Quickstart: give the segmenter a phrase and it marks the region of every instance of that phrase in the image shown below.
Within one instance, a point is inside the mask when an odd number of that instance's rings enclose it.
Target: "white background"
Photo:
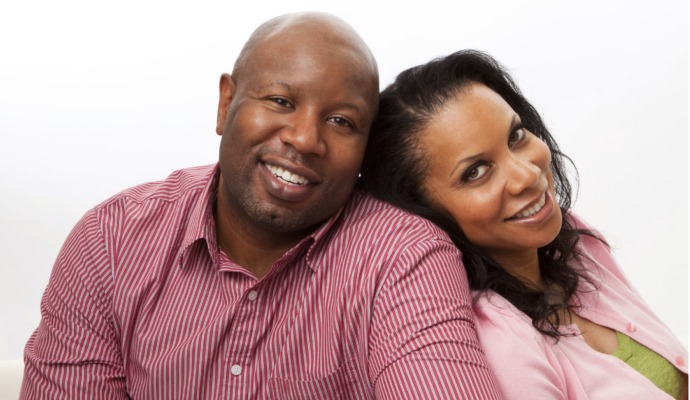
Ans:
[[[219,139],[214,133],[218,77],[229,71],[241,46],[258,23],[287,11],[327,10],[349,21],[368,43],[379,62],[382,85],[387,85],[400,70],[464,48],[486,50],[509,68],[526,95],[538,109],[565,152],[573,158],[580,172],[580,191],[573,209],[605,234],[627,274],[660,317],[687,343],[688,327],[688,6],[685,0],[640,1],[622,0],[551,1],[420,1],[407,6],[400,2],[346,1],[331,5],[325,1],[191,2],[131,0],[114,2],[29,0],[2,3],[0,15],[0,359],[20,358],[23,346],[40,319],[39,304],[55,258],[69,230],[87,209],[128,186],[164,178],[174,169],[216,162]]]

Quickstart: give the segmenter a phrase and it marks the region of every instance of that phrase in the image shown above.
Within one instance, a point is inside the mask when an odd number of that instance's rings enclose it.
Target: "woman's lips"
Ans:
[[[526,207],[521,211],[513,216],[511,219],[526,218],[537,213],[542,209],[546,202],[546,192],[544,192],[536,202],[530,206]]]
[[[547,189],[537,200],[506,220],[512,222],[520,222],[529,223],[538,222],[548,217],[554,209],[554,200],[551,192]]]

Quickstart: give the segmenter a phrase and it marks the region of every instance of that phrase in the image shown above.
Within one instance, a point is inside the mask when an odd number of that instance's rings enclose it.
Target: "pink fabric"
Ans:
[[[483,347],[505,399],[672,399],[668,394],[659,389],[650,381],[616,357],[598,352],[589,347],[580,336],[562,338],[558,343],[534,329],[529,318],[496,293],[481,297],[475,305],[477,317],[477,329]],[[605,245],[589,237],[583,237],[580,244],[582,251],[594,261],[585,264],[591,278],[598,290],[583,293],[579,299],[583,310],[577,311],[579,315],[596,323],[624,333],[663,356],[683,372],[687,373],[687,351],[672,333],[649,308],[629,282]],[[588,228],[574,216],[573,220],[578,226]],[[573,325],[567,331],[578,333],[577,327]]]
[[[42,321],[26,346],[22,398],[68,399],[221,399],[310,399],[314,398],[385,399],[500,398],[492,375],[488,369],[474,329],[470,295],[458,251],[441,230],[429,223],[357,192],[342,211],[280,258],[266,277],[259,281],[218,251],[212,209],[216,189],[215,166],[177,171],[166,180],[129,189],[90,210],[73,229],[60,252],[42,301]]]

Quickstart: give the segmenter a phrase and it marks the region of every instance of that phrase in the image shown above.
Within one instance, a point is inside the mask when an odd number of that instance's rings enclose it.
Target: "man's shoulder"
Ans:
[[[120,192],[96,206],[96,209],[105,208],[115,203],[126,202],[132,204],[143,204],[150,201],[174,202],[190,195],[201,194],[208,184],[215,170],[215,165],[206,165],[176,170],[163,180],[149,182],[131,187]]]
[[[414,237],[418,240],[424,238],[441,240],[450,242],[448,235],[440,228],[433,223],[415,214],[411,213],[391,204],[375,198],[369,194],[361,191],[356,191],[348,203],[343,213],[343,223],[346,227],[350,227],[360,230],[364,229],[372,235],[399,235],[403,237]]]
[[[150,230],[161,229],[160,224],[164,223],[171,226],[177,224],[185,225],[190,221],[198,221],[204,218],[206,206],[214,194],[212,184],[217,169],[215,165],[210,165],[176,170],[163,180],[144,183],[124,190],[97,205],[87,212],[86,217],[93,218],[103,225],[100,229],[109,229],[120,230],[124,225],[128,225],[131,229]]]

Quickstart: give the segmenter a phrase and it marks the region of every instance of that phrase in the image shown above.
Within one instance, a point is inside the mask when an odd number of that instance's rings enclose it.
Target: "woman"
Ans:
[[[603,238],[569,211],[572,191],[565,170],[566,158],[538,115],[502,67],[490,57],[478,51],[462,51],[405,71],[381,94],[379,115],[373,126],[362,173],[362,186],[377,197],[424,216],[444,228],[463,253],[463,259],[474,294],[478,333],[489,362],[493,368],[505,397],[517,399],[608,399],[617,398],[654,399],[687,398],[687,352],[669,330],[648,308],[614,261]]]

